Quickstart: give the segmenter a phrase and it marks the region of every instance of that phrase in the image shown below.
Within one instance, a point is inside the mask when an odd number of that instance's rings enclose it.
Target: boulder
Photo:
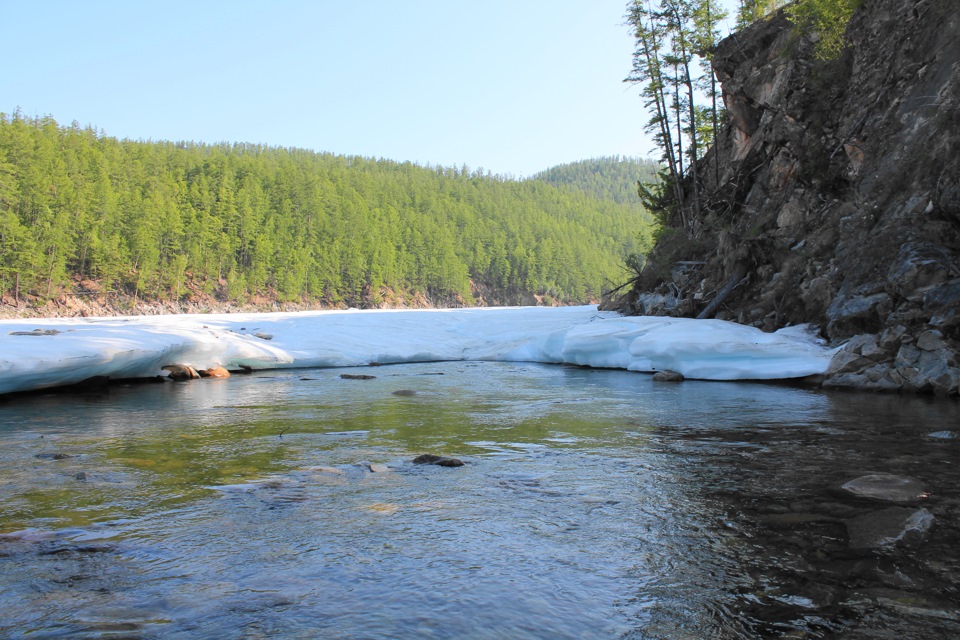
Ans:
[[[199,379],[200,377],[199,373],[190,366],[183,364],[172,364],[161,367],[161,369],[168,372],[168,379],[175,381],[183,381],[195,379]]]
[[[684,376],[680,373],[672,370],[664,370],[658,372],[653,375],[653,381],[662,382],[681,382],[685,380]]]
[[[859,371],[868,366],[872,365],[873,361],[848,348],[849,344],[838,350],[831,360],[827,372],[827,376],[833,376],[855,372]]]
[[[231,375],[229,371],[219,365],[198,371],[199,375],[204,378],[208,377],[215,378],[227,378]]]
[[[862,476],[841,485],[843,489],[858,496],[893,502],[911,502],[927,496],[921,481],[914,478],[881,473]]]
[[[433,454],[422,454],[413,459],[413,464],[429,464],[447,467],[456,467],[463,466],[464,462],[457,458],[446,457]]]
[[[946,345],[943,339],[943,334],[937,330],[926,330],[917,337],[916,347],[924,351],[935,351],[944,348]]]
[[[910,545],[921,543],[936,519],[927,509],[913,509],[902,507],[891,507],[854,518],[846,522],[850,547],[858,549],[871,549],[891,546],[899,544]]]
[[[892,306],[890,297],[885,291],[866,295],[857,294],[847,295],[839,294],[827,310],[826,315],[828,322],[827,332],[832,337],[838,337],[847,332],[858,330],[877,331],[882,325],[882,319],[886,317]]]
[[[886,352],[896,353],[899,348],[904,337],[907,333],[907,328],[902,325],[897,325],[886,329],[879,335],[877,345]]]
[[[897,352],[894,362],[894,365],[898,368],[912,367],[916,365],[922,353],[918,348],[911,344],[902,344]]]
[[[888,270],[887,281],[894,292],[905,298],[909,297],[917,291],[932,285],[941,285],[948,281],[950,275],[956,268],[956,263],[948,248],[933,242],[907,242],[900,247],[897,257]]]
[[[956,279],[944,284],[931,287],[924,292],[923,301],[923,308],[930,311],[942,309],[955,309],[960,307],[960,279]]]

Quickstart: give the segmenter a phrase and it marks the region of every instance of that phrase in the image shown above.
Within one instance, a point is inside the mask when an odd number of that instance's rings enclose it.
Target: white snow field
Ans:
[[[337,367],[432,361],[482,360],[563,363],[649,372],[671,369],[689,378],[712,380],[754,380],[796,378],[825,372],[834,351],[822,346],[805,327],[793,327],[772,333],[726,321],[655,317],[626,317],[613,312],[598,312],[595,306],[480,308],[432,310],[356,310],[283,313],[217,314],[12,320],[0,320],[0,394],[73,384],[94,376],[126,378],[165,376],[164,365],[186,364],[198,369],[213,367],[265,369],[301,367]]]

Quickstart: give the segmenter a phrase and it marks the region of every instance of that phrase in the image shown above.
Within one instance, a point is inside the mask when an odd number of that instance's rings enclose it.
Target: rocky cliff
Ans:
[[[791,324],[814,323],[833,344],[845,343],[824,383],[828,386],[957,394],[960,381],[960,69],[960,3],[955,0],[865,0],[847,27],[848,48],[838,60],[822,62],[812,56],[817,34],[798,34],[781,12],[720,42],[714,60],[728,116],[717,143],[699,163],[702,186],[694,238],[680,233],[665,233],[632,292],[617,302],[624,312],[726,318],[772,330]]]

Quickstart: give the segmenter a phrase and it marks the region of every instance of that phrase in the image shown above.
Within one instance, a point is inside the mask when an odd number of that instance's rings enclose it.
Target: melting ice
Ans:
[[[712,380],[752,380],[793,378],[826,372],[833,351],[820,344],[805,327],[791,327],[772,334],[727,321],[656,317],[626,317],[613,312],[600,312],[593,306],[551,308],[530,307],[423,310],[355,310],[272,313],[40,319],[0,321],[0,394],[76,383],[96,375],[123,378],[164,376],[163,365],[188,364],[197,369],[213,367],[266,369],[300,367],[336,367],[431,361],[480,360],[564,363],[647,372],[671,369],[689,378]]]

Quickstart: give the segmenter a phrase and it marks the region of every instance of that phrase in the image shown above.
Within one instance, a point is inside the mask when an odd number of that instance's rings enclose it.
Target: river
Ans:
[[[9,397],[0,406],[0,636],[12,638],[757,638],[950,638],[960,636],[960,402],[942,399],[825,392],[775,384],[706,382],[660,383],[641,373],[521,363],[449,362],[343,369],[285,370],[193,382],[116,386],[100,392]],[[922,482],[928,495],[906,506],[933,514],[934,526],[909,544],[853,549],[849,524],[892,505],[841,489],[853,478],[881,473],[909,476]],[[456,468],[412,463],[422,452],[455,457],[466,463]],[[341,373],[375,376],[365,380],[340,378]]]

